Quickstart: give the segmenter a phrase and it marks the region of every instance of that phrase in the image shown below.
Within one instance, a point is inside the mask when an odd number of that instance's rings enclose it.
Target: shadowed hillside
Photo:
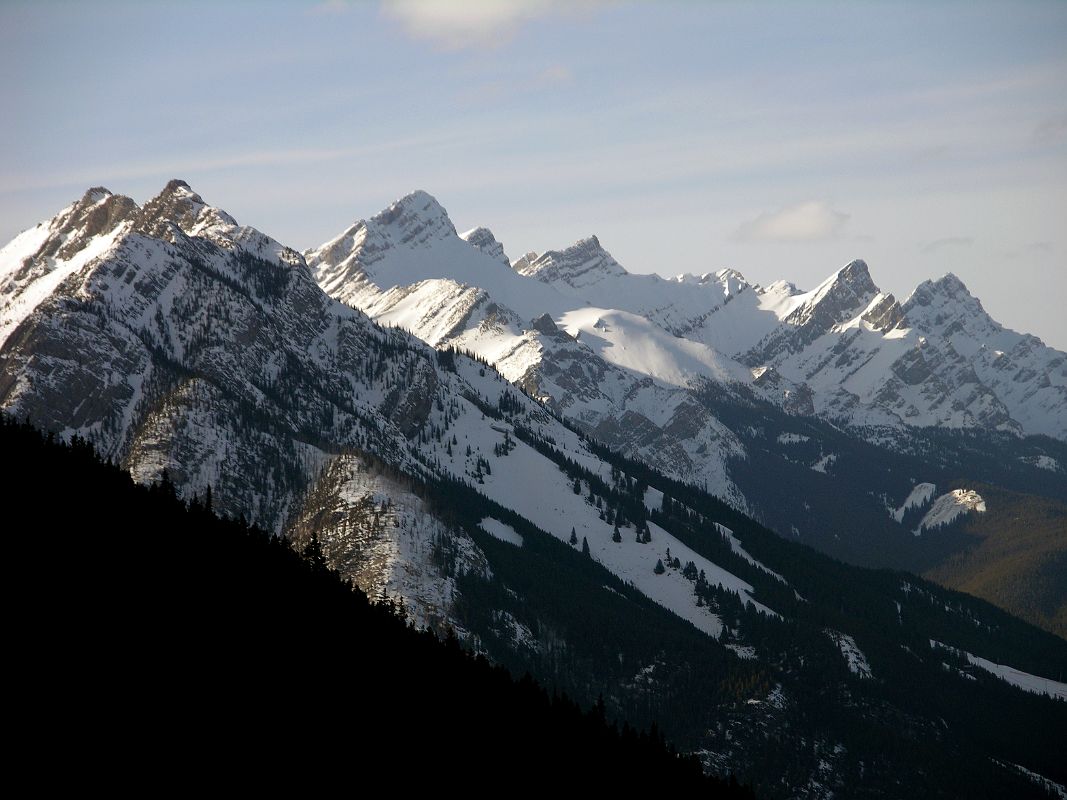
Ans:
[[[7,527],[7,584],[18,603],[7,639],[19,689],[13,719],[27,757],[61,761],[90,784],[134,787],[142,770],[177,784],[227,776],[251,783],[297,777],[305,788],[346,775],[393,775],[399,784],[522,781],[523,785],[560,784],[618,789],[645,785],[699,791],[703,796],[737,797],[751,794],[702,775],[697,761],[675,757],[659,736],[607,724],[602,706],[584,711],[563,696],[550,697],[530,678],[514,681],[505,670],[405,623],[402,609],[369,601],[326,570],[315,542],[300,556],[282,540],[212,514],[210,495],[186,506],[167,481],[150,487],[135,485],[124,471],[99,461],[89,446],[77,440],[69,447],[0,417],[3,501],[7,509],[16,501],[41,509],[35,520]]]

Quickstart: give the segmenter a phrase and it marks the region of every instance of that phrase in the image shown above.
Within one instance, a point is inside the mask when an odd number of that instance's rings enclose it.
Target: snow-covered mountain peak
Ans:
[[[0,344],[64,280],[111,247],[122,234],[130,229],[139,214],[136,204],[128,197],[113,194],[103,187],[92,187],[78,200],[53,217],[22,233],[0,250]]]
[[[446,211],[433,196],[422,190],[417,190],[393,202],[388,208],[373,216],[369,222],[390,232],[397,241],[404,243],[425,244],[432,240],[457,236],[456,230]]]
[[[594,235],[562,250],[526,253],[508,266],[500,243],[486,227],[456,234],[443,208],[429,195],[418,191],[306,255],[318,283],[329,294],[383,322],[403,327],[437,347],[445,343],[479,354],[534,395],[581,419],[603,438],[610,434],[599,427],[610,416],[630,413],[633,400],[625,387],[649,378],[660,382],[654,392],[687,391],[703,378],[725,383],[754,383],[759,394],[793,413],[816,414],[853,425],[972,426],[1066,436],[1061,409],[1067,408],[1067,360],[1035,339],[1008,332],[990,319],[957,279],[950,276],[918,288],[905,308],[875,284],[865,260],[850,260],[809,291],[783,280],[761,287],[731,268],[672,278],[625,272]]]
[[[368,219],[357,220],[340,235],[318,247],[303,253],[309,264],[321,272],[327,268],[333,281],[341,283],[348,281],[350,277],[365,276],[366,270],[389,255],[404,251],[429,251],[436,243],[464,247],[446,211],[433,196],[422,190],[417,190],[395,201],[387,208]],[[388,277],[383,275],[380,279],[388,281]],[[325,279],[320,273],[320,282]]]
[[[516,262],[513,266],[520,274],[551,284],[566,284],[575,289],[582,289],[598,283],[608,277],[627,275],[626,270],[604,249],[596,236],[592,235],[561,251],[548,251],[533,259],[529,259],[529,254]]]
[[[482,227],[477,227],[460,234],[460,238],[480,251],[509,266],[511,263],[504,250],[503,246],[488,228]]]
[[[857,259],[850,262],[821,284],[816,291],[820,300],[836,292],[848,292],[858,297],[874,294],[880,292],[877,286],[873,281],[867,263],[861,259]]]
[[[89,244],[95,237],[107,235],[122,223],[132,218],[139,211],[133,200],[121,195],[115,195],[104,187],[95,187],[88,190],[79,201],[47,223],[50,233],[49,237],[33,255],[38,258],[69,259]]]
[[[79,202],[82,204],[96,204],[112,195],[111,191],[105,187],[99,186],[89,188],[85,193]]]
[[[140,228],[151,235],[169,238],[167,231],[168,224],[173,224],[188,236],[196,236],[218,234],[237,227],[237,221],[225,211],[209,205],[183,179],[172,179],[157,196],[146,202],[142,210]]]
[[[968,323],[972,326],[979,322],[983,328],[1001,328],[986,313],[980,301],[971,294],[963,282],[951,272],[936,281],[926,280],[917,287],[903,305],[903,310],[910,325],[935,333],[944,333],[950,326]]]
[[[239,225],[236,219],[223,209],[210,205],[183,180],[173,178],[158,195],[147,202],[140,211],[137,228],[142,234],[174,243],[185,237],[206,241],[226,250],[240,250],[254,257],[270,260],[286,266],[303,266],[304,262],[300,254],[252,227]]]
[[[779,297],[789,297],[804,294],[804,291],[791,282],[784,279],[780,279],[771,283],[764,287],[759,287],[758,294],[766,294]]]
[[[837,271],[811,291],[800,291],[792,283],[777,280],[761,292],[761,307],[772,311],[783,322],[796,327],[813,327],[824,332],[836,325],[852,320],[864,312],[881,293],[871,278],[867,264],[861,260],[854,260]]]

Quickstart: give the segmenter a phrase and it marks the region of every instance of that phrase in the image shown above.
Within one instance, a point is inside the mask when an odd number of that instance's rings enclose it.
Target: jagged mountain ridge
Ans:
[[[372,229],[374,241],[397,242],[386,252],[344,235],[304,254],[324,289],[385,324],[401,326],[435,347],[453,346],[484,358],[537,399],[613,449],[724,498],[778,530],[853,563],[928,571],[973,544],[952,529],[919,541],[887,510],[898,506],[918,482],[985,484],[1067,501],[1067,452],[1062,445],[1067,418],[1067,362],[1061,353],[997,325],[953,276],[921,285],[903,304],[879,289],[862,259],[850,262],[809,292],[782,280],[762,288],[733,270],[665,278],[627,273],[594,236],[562,250],[525,254],[506,268],[503,247],[487,227],[457,237],[444,209],[426,192],[416,192],[352,229]]]
[[[712,383],[717,395],[737,402],[766,401],[793,415],[813,415],[853,431],[858,439],[875,438],[889,446],[909,448],[921,430],[951,429],[1067,436],[1067,357],[1034,339],[1007,331],[992,321],[954,276],[921,286],[903,305],[877,287],[865,262],[854,260],[807,293],[784,281],[760,288],[733,270],[672,279],[626,273],[593,236],[566,250],[525,254],[505,270],[503,248],[486,227],[470,232],[470,242],[456,235],[444,209],[426,192],[416,192],[305,256],[325,290],[382,322],[403,327],[434,346],[452,345],[484,356],[508,378],[615,449],[650,462],[663,471],[703,485],[741,507],[760,512],[760,499],[746,497],[731,474],[731,464],[746,457],[745,430],[724,425],[715,408],[692,400]],[[950,310],[933,300],[951,286],[960,300],[949,323]],[[369,241],[396,243],[389,250],[366,248],[351,230],[370,230]],[[984,347],[978,340],[995,336],[1000,347]]]
[[[403,592],[420,617],[446,623],[454,589],[427,558],[434,541],[447,536],[469,570],[481,559],[462,531],[450,531],[395,485],[384,494],[378,478],[345,453],[361,453],[402,474],[478,481],[485,493],[562,537],[576,524],[614,572],[635,576],[655,600],[710,632],[720,629],[716,616],[668,581],[648,581],[640,567],[653,553],[633,548],[620,556],[609,544],[613,528],[570,491],[571,480],[519,436],[509,419],[486,426],[483,414],[504,404],[529,434],[557,444],[604,476],[611,472],[569,429],[497,375],[461,355],[444,367],[433,350],[403,331],[382,331],[361,312],[331,299],[317,286],[301,255],[203,202],[184,182],[174,181],[143,207],[105,190],[92,190],[70,208],[3,250],[10,328],[0,350],[0,402],[7,411],[67,435],[89,436],[104,454],[126,465],[139,480],[154,480],[165,469],[191,493],[213,487],[218,508],[291,535],[326,506],[334,510],[316,525],[335,564],[350,564],[350,576],[368,576],[366,587]],[[693,552],[690,559],[743,593],[752,587]],[[566,499],[549,510],[528,494],[522,477]],[[523,476],[489,473],[509,436],[508,463],[522,463]],[[412,241],[455,231],[440,214],[435,225],[412,233]],[[362,241],[390,241],[390,233],[369,227],[345,233]],[[412,581],[381,577],[399,564],[424,576]],[[373,514],[370,505],[390,499],[392,511]],[[392,210],[385,223],[406,219],[407,211]],[[382,561],[370,570],[358,558]]]
[[[589,308],[636,314],[691,345],[710,347],[724,367],[718,374],[687,363],[688,377],[741,381],[760,388],[752,379],[772,368],[787,384],[786,392],[810,395],[815,413],[839,424],[981,428],[1067,439],[1067,355],[1045,346],[1035,337],[1012,333],[993,321],[954,275],[923,284],[902,304],[876,287],[865,261],[851,261],[814,290],[805,293],[782,281],[765,288],[748,283],[736,270],[674,279],[628,274],[593,236],[561,251],[525,255],[511,264],[516,273],[556,289],[556,297],[521,283],[506,284],[502,276],[467,265],[444,208],[421,191],[403,199],[363,225],[378,232],[369,246],[358,239],[342,237],[306,253],[326,291],[361,307],[370,307],[379,294],[433,280],[449,280],[479,290],[527,323],[548,313],[560,327],[577,334],[582,324],[568,324],[568,315]],[[435,344],[458,337],[469,328],[462,317],[451,314],[452,327],[434,326],[429,287],[419,287],[420,315],[413,319],[402,318],[400,298],[371,314],[394,320]],[[617,352],[617,365],[656,377],[657,366],[638,365]],[[478,228],[479,241],[492,242],[492,257],[502,261],[503,248],[487,228]],[[398,243],[388,255],[376,244],[383,241]],[[782,401],[779,391],[765,389],[763,395]],[[455,304],[443,297],[438,305],[450,309]]]
[[[898,674],[996,699],[1031,714],[1049,700],[1026,696],[979,671],[941,674],[939,656],[927,646],[914,658],[882,632],[897,625],[913,652],[926,634],[991,659],[1015,654],[1014,667],[1054,675],[1055,655],[1011,646],[1034,632],[993,609],[882,573],[872,582],[809,554],[780,550],[772,536],[694,489],[607,454],[506,382],[490,367],[450,351],[438,353],[405,332],[383,330],[360,312],[326,297],[301,256],[203,203],[185,184],[174,182],[142,208],[104,192],[84,197],[73,219],[89,219],[100,202],[126,208],[104,238],[45,222],[40,245],[4,250],[3,286],[19,274],[20,316],[0,347],[0,405],[64,435],[80,433],[146,481],[167,470],[189,496],[213,488],[214,507],[260,521],[298,541],[314,531],[332,565],[370,589],[400,595],[422,625],[453,624],[473,646],[586,693],[607,685],[607,702],[643,721],[667,711],[709,767],[795,787],[798,798],[830,785],[844,791],[859,768],[908,791],[898,762],[873,763],[874,752],[850,731],[886,714],[873,680],[895,681]],[[863,711],[850,723],[811,728],[804,684],[816,675],[862,697]],[[994,766],[969,743],[956,760],[919,703],[902,711],[924,746],[997,782],[1024,791],[1027,783]],[[771,725],[787,733],[796,762],[768,773],[759,755],[763,729]],[[1058,778],[1047,757],[1001,742],[997,755]],[[640,320],[607,311],[589,325],[605,337]],[[583,344],[542,315],[531,328],[567,347]],[[850,576],[849,613],[827,611],[822,592],[842,593],[842,576]],[[624,644],[593,652],[612,619]],[[778,624],[808,624],[784,651]],[[57,260],[52,234],[82,247]],[[489,255],[473,265],[480,270],[511,269]],[[448,229],[438,223],[409,241],[429,241]],[[595,620],[594,635],[577,634],[584,617]],[[875,679],[851,670],[861,655]],[[729,725],[714,726],[719,712],[729,714]],[[48,293],[39,290],[43,279],[57,281]],[[715,688],[729,674],[729,695]],[[652,380],[655,392],[671,385]]]
[[[574,420],[615,449],[639,457],[672,474],[689,474],[744,508],[744,499],[726,476],[726,459],[742,455],[738,440],[685,390],[695,362],[703,372],[741,378],[745,370],[702,345],[679,349],[671,336],[662,337],[661,346],[644,365],[645,372],[609,355],[618,349],[606,334],[611,330],[632,339],[651,340],[647,323],[636,315],[611,311],[610,320],[597,317],[587,307],[571,327],[554,322],[574,306],[574,299],[542,282],[522,277],[496,256],[458,237],[443,208],[428,194],[417,191],[367,221],[359,221],[335,239],[305,255],[320,284],[331,295],[362,310],[381,323],[403,327],[433,346],[448,345],[483,356],[508,378],[554,410]],[[546,254],[541,264],[581,260],[600,247],[590,242],[579,255]],[[386,250],[380,242],[401,243]]]

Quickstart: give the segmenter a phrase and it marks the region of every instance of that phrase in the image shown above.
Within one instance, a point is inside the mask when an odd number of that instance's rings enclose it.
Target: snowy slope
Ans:
[[[740,382],[793,413],[814,413],[838,423],[857,426],[982,428],[1067,438],[1067,356],[995,323],[953,275],[921,285],[903,305],[877,287],[865,262],[851,261],[809,292],[782,280],[765,287],[750,284],[734,269],[672,279],[627,273],[593,235],[565,249],[522,255],[506,273],[504,249],[487,228],[477,228],[459,237],[440,204],[423,192],[416,192],[307,255],[322,285],[332,295],[368,311],[374,318],[399,324],[435,345],[467,336],[467,345],[494,363],[522,348],[526,367],[537,370],[537,352],[514,340],[508,345],[478,335],[464,314],[480,303],[513,314],[519,333],[544,315],[573,335],[582,331],[601,358],[623,368],[674,385],[691,385],[694,375],[730,386]],[[610,319],[609,328],[627,343],[597,342],[596,321]]]
[[[139,480],[155,480],[165,469],[188,493],[213,488],[216,507],[300,539],[314,529],[330,563],[372,594],[400,595],[426,625],[447,622],[456,588],[431,555],[447,538],[455,570],[485,572],[484,560],[468,536],[443,524],[387,471],[460,480],[554,536],[564,539],[575,525],[588,540],[595,561],[712,636],[722,628],[715,614],[695,601],[691,584],[674,571],[658,577],[652,567],[667,548],[704,569],[709,580],[756,604],[751,586],[652,525],[653,544],[611,542],[613,529],[593,506],[571,492],[571,481],[554,461],[521,440],[512,423],[566,451],[566,457],[608,480],[611,471],[578,436],[496,373],[461,355],[446,369],[427,345],[400,331],[382,331],[359,311],[325,295],[300,255],[208,204],[184,182],[173,181],[144,207],[100,189],[4,249],[5,279],[25,301],[5,317],[22,332],[0,348],[0,401],[5,409],[63,433],[87,436],[107,455],[123,462]],[[497,275],[501,289],[527,280],[460,238],[429,198],[417,195],[388,213],[346,235],[372,246],[368,275],[397,269],[417,276],[429,242],[444,240],[463,267]],[[670,421],[670,408],[652,396],[632,400]],[[535,292],[516,293],[516,298],[559,297],[552,288],[534,282]],[[509,417],[488,424],[483,409],[502,407],[508,397]],[[687,395],[653,384],[647,391],[675,392],[674,413]],[[695,422],[698,442],[702,425],[718,438],[713,419]],[[447,284],[462,302],[467,293],[453,280]],[[527,335],[508,317],[512,338]]]
[[[921,508],[932,500],[936,491],[936,485],[931,483],[917,483],[902,504],[896,509],[891,511],[891,515],[898,522],[902,521],[906,512],[913,508]]]
[[[970,664],[994,675],[1004,681],[1025,691],[1036,694],[1049,696],[1055,699],[1067,701],[1067,684],[1021,671],[1004,664],[998,664],[994,662],[935,640],[930,639],[930,647],[935,649],[940,648],[963,655]]]
[[[919,535],[925,530],[930,530],[950,524],[962,515],[970,512],[979,513],[985,513],[987,509],[985,501],[976,491],[967,489],[956,489],[938,497],[919,523],[915,531],[915,535]]]
[[[5,248],[0,259],[5,336],[0,344],[0,408],[64,436],[79,433],[139,479],[156,481],[165,470],[185,495],[212,490],[213,506],[319,549],[332,568],[373,596],[401,600],[416,625],[451,627],[474,648],[543,668],[545,680],[599,687],[605,668],[619,669],[605,696],[656,715],[667,701],[695,706],[691,693],[714,698],[696,721],[702,753],[725,768],[748,763],[754,776],[769,726],[789,736],[821,788],[833,785],[834,767],[855,775],[844,746],[805,722],[813,684],[832,698],[848,668],[849,712],[885,714],[883,684],[902,679],[889,656],[912,616],[934,615],[949,636],[959,621],[1003,653],[1005,640],[979,609],[973,616],[895,592],[879,595],[880,627],[820,595],[811,582],[842,577],[838,587],[850,603],[876,590],[882,574],[808,563],[753,522],[686,487],[683,493],[655,469],[728,497],[737,507],[749,500],[735,490],[730,465],[756,460],[754,441],[794,459],[805,475],[822,468],[836,479],[835,455],[818,440],[829,426],[780,414],[785,424],[759,430],[745,417],[731,429],[701,396],[710,385],[751,407],[774,392],[804,393],[792,360],[809,358],[836,335],[839,357],[850,352],[841,332],[860,331],[863,343],[902,335],[903,327],[878,328],[879,293],[866,291],[857,266],[805,294],[785,285],[764,292],[731,272],[672,280],[627,276],[589,242],[584,256],[529,257],[544,268],[525,277],[485,228],[459,237],[440,206],[419,192],[355,226],[307,258],[213,207],[180,180],[143,205],[98,189]],[[715,318],[755,308],[754,323],[733,332],[747,354],[760,343],[778,364],[754,366],[703,340]],[[561,632],[610,621],[619,645],[583,666],[590,650]],[[594,446],[584,432],[645,463],[635,468]],[[914,482],[902,474],[894,492],[872,493],[884,522],[884,497],[906,494]],[[591,302],[580,294],[615,285],[612,302]],[[942,727],[906,708],[913,730]],[[658,514],[638,523],[618,512],[635,508]],[[810,330],[810,341],[789,340],[776,331]],[[981,691],[981,681],[938,676]],[[822,672],[827,650],[841,669]]]
[[[611,325],[599,325],[565,279],[551,285],[506,266],[492,233],[481,227],[459,237],[443,208],[429,195],[416,191],[368,220],[358,221],[338,237],[305,255],[321,286],[334,297],[360,309],[382,324],[400,326],[432,345],[472,352],[492,363],[503,375],[620,451],[645,460],[667,473],[697,481],[743,508],[746,503],[727,476],[727,461],[743,453],[738,439],[692,398],[686,387],[711,376],[723,382],[747,381],[748,370],[703,345],[672,336],[639,315],[605,309]],[[575,249],[532,258],[531,274],[562,276],[577,270],[588,281],[605,272],[629,278],[592,238]],[[692,296],[692,291],[672,282],[678,296]]]
[[[56,217],[20,234],[0,251],[0,345],[31,312],[66,279],[109,250],[129,224],[124,218],[127,208],[123,198],[116,198],[105,189],[95,188],[88,191],[79,201],[60,212]]]

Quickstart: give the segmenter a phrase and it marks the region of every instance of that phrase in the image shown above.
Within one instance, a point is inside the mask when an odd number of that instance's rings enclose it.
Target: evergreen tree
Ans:
[[[654,570],[655,574],[659,575],[664,574],[665,568],[661,559],[657,559],[656,566],[655,564]]]
[[[582,543],[582,554],[588,557],[591,557],[591,554],[587,539],[587,538],[583,536]]]
[[[576,530],[572,525],[572,528],[569,539],[569,543],[573,546],[577,545],[577,541]]]

